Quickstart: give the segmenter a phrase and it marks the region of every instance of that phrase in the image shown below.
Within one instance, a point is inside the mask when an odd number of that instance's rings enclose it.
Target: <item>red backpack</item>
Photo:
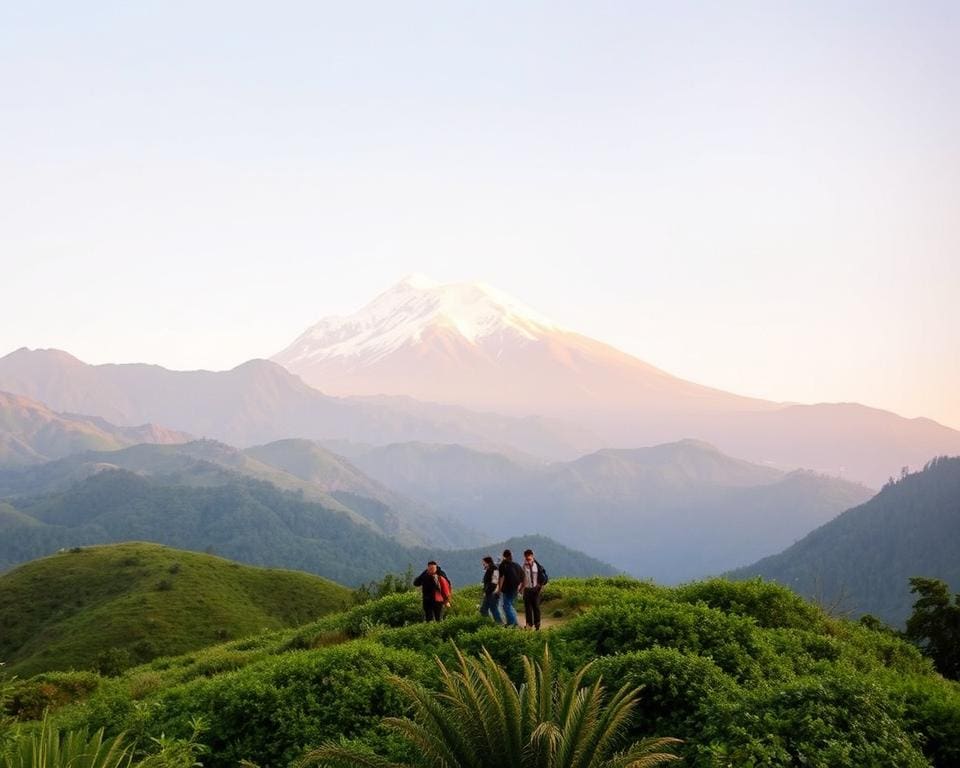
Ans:
[[[452,591],[452,587],[446,576],[442,574],[438,574],[439,591],[435,592],[434,598],[436,602],[447,603],[449,602]]]

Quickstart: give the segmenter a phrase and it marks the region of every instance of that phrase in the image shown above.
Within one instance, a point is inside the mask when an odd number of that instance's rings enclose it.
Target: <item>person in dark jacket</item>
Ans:
[[[481,560],[484,569],[483,582],[483,600],[480,610],[482,616],[493,618],[498,624],[502,622],[499,608],[500,594],[496,591],[499,578],[499,572],[491,556],[486,556]]]
[[[425,570],[414,579],[413,585],[421,587],[424,615],[424,621],[440,621],[443,616],[443,610],[445,606],[449,607],[451,590],[450,583],[446,577],[438,568],[438,564],[434,561],[429,561]]]
[[[543,577],[544,571],[536,559],[532,549],[527,549],[524,553],[522,594],[525,613],[525,627],[540,630],[541,622],[540,600],[544,581]]]
[[[514,602],[523,580],[523,572],[520,566],[512,561],[512,551],[505,548],[498,568],[499,576],[497,590],[501,596],[503,612],[505,620],[505,627],[518,627],[518,622]]]

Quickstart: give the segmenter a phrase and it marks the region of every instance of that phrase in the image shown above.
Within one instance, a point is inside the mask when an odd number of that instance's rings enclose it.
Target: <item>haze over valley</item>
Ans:
[[[270,361],[253,359],[229,371],[175,371],[147,363],[88,365],[64,351],[19,349],[0,359],[0,410],[4,426],[0,492],[18,515],[34,516],[22,504],[50,493],[66,504],[99,474],[121,469],[167,487],[228,488],[247,477],[304,498],[370,532],[407,546],[468,547],[538,533],[636,576],[672,583],[730,571],[781,551],[839,514],[868,500],[887,479],[940,455],[960,454],[960,432],[928,419],[910,419],[853,403],[789,404],[744,397],[678,378],[603,343],[560,327],[507,294],[482,284],[440,284],[419,276],[406,278],[354,314],[321,320]],[[90,542],[90,528],[78,530],[57,543]],[[173,536],[162,543],[203,548],[198,539]],[[257,554],[255,564],[291,565]],[[10,512],[6,524],[25,522]],[[8,565],[24,555],[7,554]]]

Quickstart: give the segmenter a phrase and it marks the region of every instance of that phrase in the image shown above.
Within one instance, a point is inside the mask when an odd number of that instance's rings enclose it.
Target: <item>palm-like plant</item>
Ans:
[[[131,749],[123,743],[122,737],[105,738],[103,728],[91,734],[87,729],[74,730],[62,732],[45,717],[37,731],[17,738],[11,746],[0,752],[0,768],[124,768],[131,764]]]
[[[564,685],[555,676],[548,648],[539,664],[524,656],[525,682],[517,688],[504,670],[485,650],[480,659],[467,658],[457,649],[458,669],[452,671],[437,659],[444,691],[438,695],[400,677],[391,679],[413,704],[414,719],[388,718],[383,722],[412,745],[418,757],[411,765],[433,768],[650,768],[679,758],[669,751],[679,740],[671,738],[643,739],[618,752],[627,724],[636,705],[639,689],[624,686],[606,702],[600,679],[586,688],[580,685],[590,664],[577,671]],[[328,743],[304,756],[300,766],[316,764],[330,768],[407,768],[380,757],[338,744]]]

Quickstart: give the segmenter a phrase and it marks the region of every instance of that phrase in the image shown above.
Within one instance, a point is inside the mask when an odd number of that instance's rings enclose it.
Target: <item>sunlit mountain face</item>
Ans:
[[[741,397],[679,379],[610,346],[565,329],[501,291],[480,283],[439,284],[421,276],[407,278],[350,316],[323,318],[272,359],[329,394],[393,394],[515,413],[565,413],[584,411],[618,411],[624,407],[697,412],[733,408],[764,410],[777,407],[772,403]]]
[[[851,403],[800,405],[744,397],[679,378],[611,346],[564,328],[501,291],[480,283],[441,284],[420,276],[408,277],[351,315],[323,318],[272,359],[324,392],[336,395],[399,395],[519,416],[537,415],[563,419],[584,426],[610,447],[634,447],[687,438],[705,439],[734,455],[784,468],[802,467],[858,480],[877,487],[903,466],[920,466],[935,455],[960,452],[960,433],[927,419],[904,419],[896,414]]]

